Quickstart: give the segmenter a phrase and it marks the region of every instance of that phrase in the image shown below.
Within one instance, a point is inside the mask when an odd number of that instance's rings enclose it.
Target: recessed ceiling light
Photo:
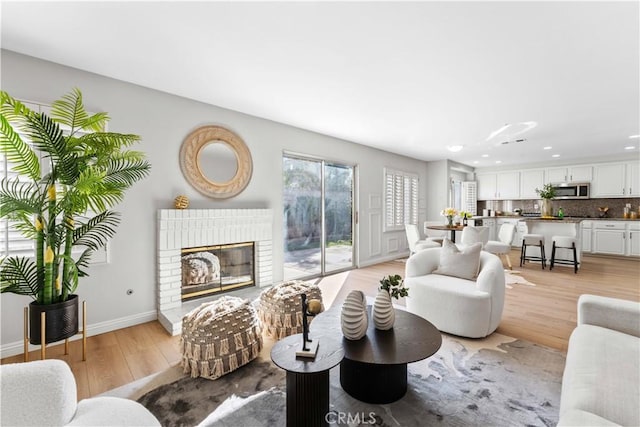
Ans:
[[[625,148],[625,150],[632,150],[636,148],[635,146],[627,146],[623,148]]]
[[[560,157],[560,154],[553,154],[552,157],[556,158]]]
[[[630,139],[635,139],[640,138],[640,135],[638,134],[634,135],[630,135],[629,138]]]
[[[462,150],[463,148],[463,146],[461,145],[455,145],[453,146],[447,146],[447,149],[452,152],[458,152]]]
[[[487,154],[482,154],[481,157],[486,158],[490,156]]]
[[[496,160],[495,163],[498,164],[502,163],[502,161],[500,160]]]
[[[473,164],[479,164],[479,161],[475,160],[477,161],[473,161]]]
[[[546,146],[542,148],[544,149],[542,150],[549,150],[553,148],[550,146]]]

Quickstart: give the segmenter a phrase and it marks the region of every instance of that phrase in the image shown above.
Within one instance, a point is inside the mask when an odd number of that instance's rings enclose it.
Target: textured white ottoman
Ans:
[[[317,299],[322,301],[321,291],[317,285],[297,280],[293,280],[278,284],[262,292],[257,303],[258,307],[258,314],[266,335],[277,340],[293,334],[302,333],[303,329],[301,305],[301,294],[307,294],[307,302],[311,299]],[[314,318],[309,318],[310,321]]]
[[[181,342],[183,371],[194,377],[202,377],[210,379],[216,379],[248,363],[259,355],[262,345],[261,327],[254,308],[248,301],[237,297],[225,296],[215,301],[202,304],[183,317]]]

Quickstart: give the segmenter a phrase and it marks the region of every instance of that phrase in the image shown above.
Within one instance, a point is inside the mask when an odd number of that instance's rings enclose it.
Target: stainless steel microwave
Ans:
[[[554,199],[588,199],[590,194],[590,183],[563,183],[561,184],[555,184],[554,187],[556,195]]]

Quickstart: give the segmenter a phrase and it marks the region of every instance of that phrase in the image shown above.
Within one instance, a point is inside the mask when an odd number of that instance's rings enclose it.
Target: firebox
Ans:
[[[254,278],[254,242],[241,243],[190,248],[183,248],[181,252],[182,285],[181,290],[182,301],[185,301],[203,297],[211,294],[255,285]]]

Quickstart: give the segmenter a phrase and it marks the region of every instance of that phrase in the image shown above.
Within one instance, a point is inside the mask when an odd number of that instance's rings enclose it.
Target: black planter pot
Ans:
[[[78,333],[78,303],[79,299],[77,295],[70,295],[69,299],[63,302],[46,305],[41,305],[34,302],[30,303],[29,308],[29,321],[30,325],[29,342],[34,345],[41,345],[41,313],[46,312],[45,339],[45,344],[59,341],[70,337]]]

